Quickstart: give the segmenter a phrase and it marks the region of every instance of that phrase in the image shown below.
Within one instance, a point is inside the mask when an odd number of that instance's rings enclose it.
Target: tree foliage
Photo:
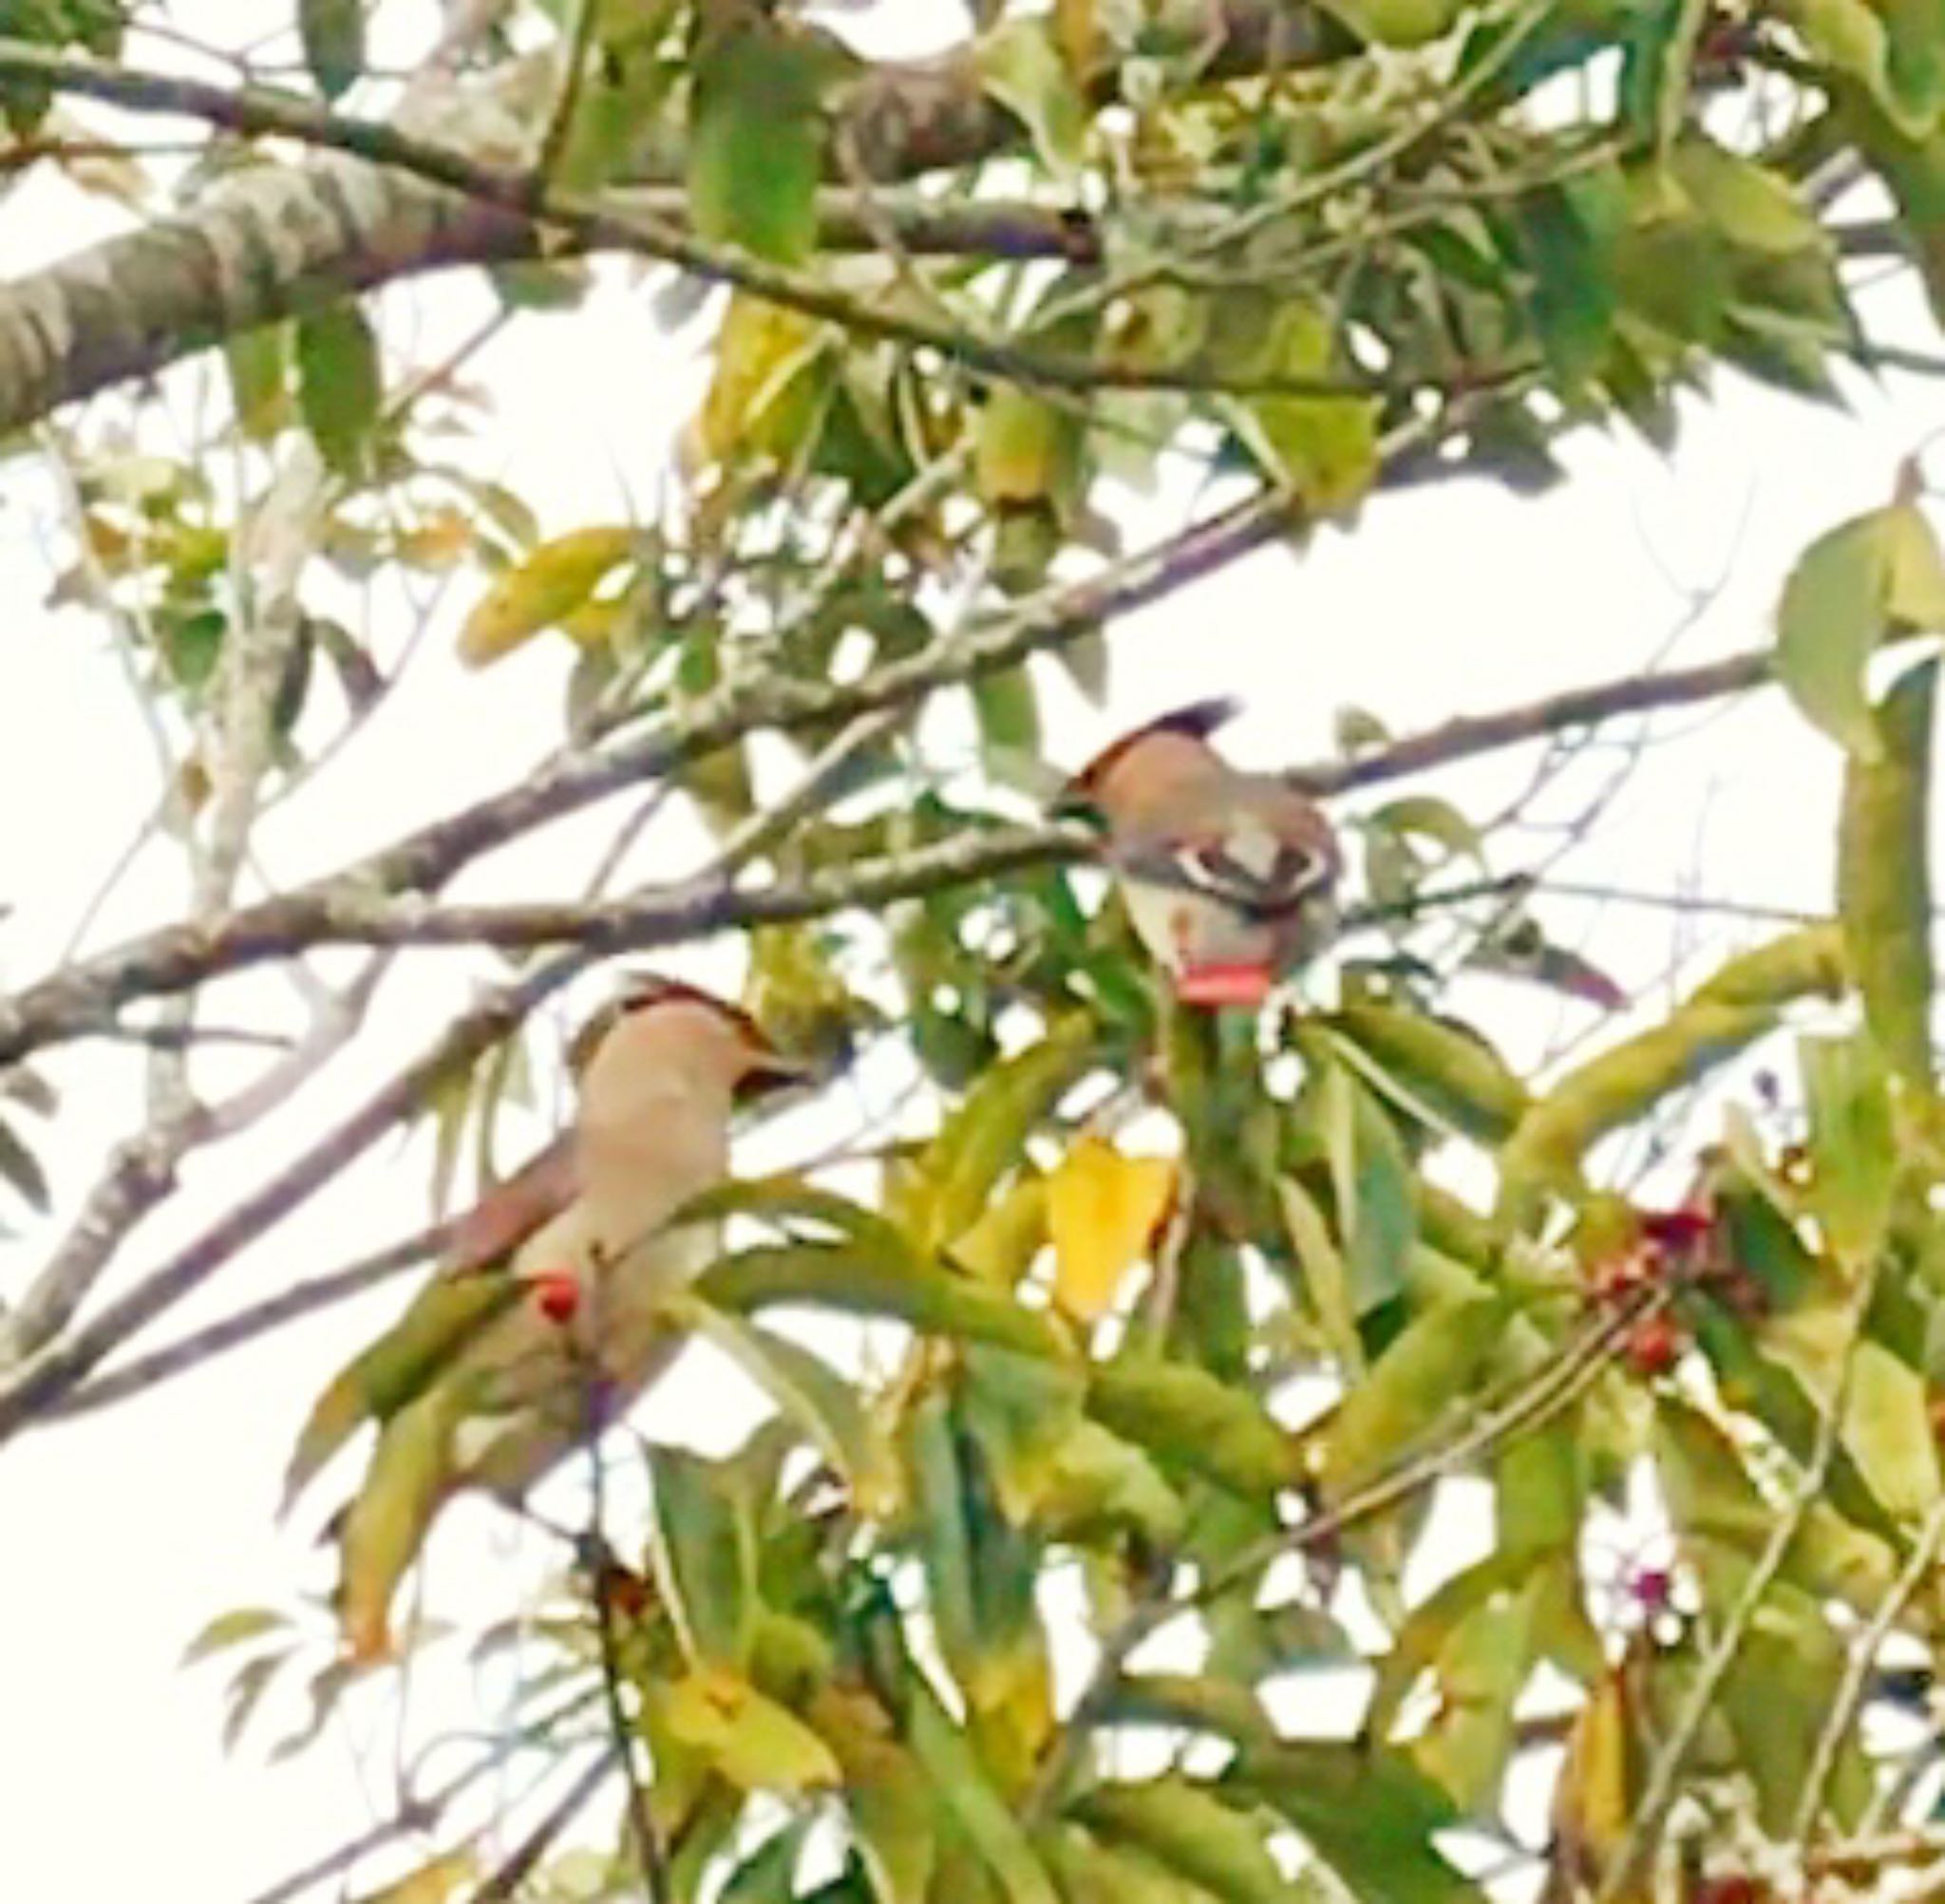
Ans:
[[[164,1380],[425,1258],[437,1232],[157,1348],[141,1335],[402,1125],[429,1133],[431,1210],[495,1170],[497,1127],[559,1071],[541,1006],[612,953],[732,939],[749,1009],[790,1049],[907,1081],[896,1122],[721,1192],[732,1242],[669,1314],[762,1389],[768,1414],[727,1453],[634,1423],[593,1435],[594,1501],[576,1475],[556,1576],[481,1632],[415,1613],[391,1662],[353,1665],[304,1600],[220,1612],[189,1650],[228,1669],[227,1735],[255,1738],[265,1698],[304,1682],[312,1717],[271,1749],[311,1750],[349,1697],[390,1697],[431,1648],[519,1657],[518,1733],[580,1783],[496,1865],[465,1807],[493,1755],[398,1819],[430,1836],[414,1868],[380,1832],[320,1868],[386,1895],[1066,1904],[1463,1899],[1539,1870],[1558,1900],[1759,1897],[1938,1855],[1926,1785],[1940,1740],[1887,1754],[1860,1726],[1939,1635],[1945,1271],[1927,872],[1933,716],[1945,579],[1919,455],[1803,552],[1751,654],[1399,739],[1363,714],[1303,777],[1325,794],[1421,776],[1356,815],[1357,902],[1342,945],[1264,1015],[1185,1009],[1146,963],[1079,829],[1049,820],[1048,670],[1108,701],[1114,621],[1257,548],[1355,526],[1402,489],[1482,477],[1519,497],[1555,483],[1576,431],[1633,431],[1663,449],[1725,371],[1832,402],[1842,368],[1888,362],[1858,296],[1860,266],[1897,259],[1945,314],[1945,12],[1922,0],[998,0],[930,61],[873,61],[830,25],[766,0],[562,0],[448,9],[438,50],[401,78],[388,0],[301,0],[245,53],[157,61],[156,9],[46,0],[0,10],[1,222],[47,173],[123,205],[122,234],[0,292],[0,414],[66,512],[56,601],[99,617],[130,669],[169,777],[153,830],[189,868],[189,910],[18,982],[0,1012],[0,1177],[33,1227],[0,1316],[0,1441]],[[1445,762],[1774,680],[1844,761],[1835,909],[1727,957],[1657,1015],[1550,933],[1547,894],[1426,776]],[[567,352],[613,254],[632,259],[641,333],[707,336],[708,385],[639,515],[555,526],[519,473],[491,475],[494,421],[464,363],[509,318],[555,327]],[[571,655],[552,750],[531,771],[306,885],[252,894],[256,822],[389,707],[427,630],[475,670]],[[498,979],[357,1106],[139,1274],[137,1236],[184,1163],[332,1076],[398,965],[442,945],[499,948]],[[1525,1076],[1449,998],[1451,973],[1481,967],[1601,1006],[1592,1051]],[[592,889],[471,904],[448,890],[474,864],[576,815],[614,846]],[[420,1393],[450,1316],[318,1404],[293,1479]],[[123,1145],[58,1095],[68,1046],[106,1035],[151,1047],[142,1128]],[[500,309],[458,355],[423,355],[390,303],[406,279],[458,263],[489,271]],[[222,1049],[225,989],[258,966],[304,973],[310,1018],[270,1054]],[[713,843],[692,875],[644,877],[611,795],[680,799]],[[1226,500],[1162,542],[1124,547],[1125,495],[1188,458]],[[1424,1590],[1435,1493],[1460,1476],[1492,1532],[1482,1556]],[[1650,1497],[1671,1557],[1596,1593],[1590,1542]],[[190,357],[227,378],[185,448],[133,380]],[[1670,1195],[1628,1182],[1616,1141],[1678,1127]],[[349,1599],[382,1598],[404,1561],[389,1522],[350,1552]],[[96,1181],[56,1200],[42,1158],[99,1149]],[[592,1793],[618,1781],[629,1800],[609,1842],[576,1826]],[[1351,1666],[1369,1696],[1313,1724],[1321,1672]],[[145,115],[199,128],[193,151],[146,150]],[[1520,1840],[1512,1798],[1550,1792],[1546,1841]],[[131,385],[123,427],[59,405]],[[935,734],[958,721],[973,768],[946,778]]]

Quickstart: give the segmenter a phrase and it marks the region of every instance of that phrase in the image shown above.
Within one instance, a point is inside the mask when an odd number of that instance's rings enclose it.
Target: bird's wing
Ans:
[[[493,1187],[456,1225],[444,1266],[447,1275],[460,1275],[495,1265],[570,1202],[577,1189],[575,1143],[571,1134],[563,1133],[511,1177]]]
[[[1246,799],[1233,799],[1162,830],[1136,832],[1110,845],[1110,857],[1130,877],[1197,893],[1251,916],[1274,919],[1332,886],[1339,865],[1327,822],[1302,797],[1278,787],[1265,787]]]
[[[459,1223],[442,1272],[425,1286],[397,1322],[339,1371],[319,1396],[300,1433],[286,1473],[283,1512],[339,1448],[368,1421],[387,1422],[420,1395],[521,1292],[513,1278],[478,1273],[498,1266],[573,1197],[575,1157],[572,1141],[563,1136],[486,1196]]]

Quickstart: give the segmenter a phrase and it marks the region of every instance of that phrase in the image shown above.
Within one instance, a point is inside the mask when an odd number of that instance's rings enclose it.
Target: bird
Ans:
[[[1316,802],[1281,776],[1235,768],[1211,745],[1211,737],[1240,710],[1234,699],[1199,700],[1164,714],[1115,741],[1071,778],[1056,805],[1056,813],[1091,819],[1101,829],[1101,855],[1113,871],[1137,937],[1169,978],[1176,997],[1192,1007],[1259,1006],[1276,983],[1315,952],[1335,928],[1334,894],[1343,858],[1332,824]]]
[[[595,1423],[629,1406],[675,1357],[683,1340],[663,1307],[720,1254],[720,1223],[667,1220],[727,1176],[730,1120],[740,1103],[808,1077],[808,1065],[777,1050],[750,1016],[703,990],[657,974],[638,973],[582,1028],[568,1051],[577,1100],[571,1126],[455,1223],[442,1268],[394,1325],[332,1378],[310,1412],[286,1473],[285,1513],[326,1461],[368,1420],[379,1427],[372,1457],[349,1504],[331,1523],[339,1548],[338,1623],[354,1659],[378,1660],[390,1652],[389,1602],[440,1512],[463,1489],[480,1489],[512,1503],[585,1441]]]

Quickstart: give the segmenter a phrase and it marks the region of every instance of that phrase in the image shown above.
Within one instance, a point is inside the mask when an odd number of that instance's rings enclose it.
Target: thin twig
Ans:
[[[1830,1705],[1804,1779],[1791,1836],[1804,1857],[1841,1749],[1860,1706],[1880,1645],[1936,1564],[1940,1549],[1945,1547],[1945,1499],[1938,1501],[1927,1516],[1906,1562],[1853,1645],[1838,1692]]]
[[[1671,1731],[1658,1749],[1622,1842],[1602,1876],[1594,1904],[1611,1904],[1632,1894],[1637,1876],[1658,1840],[1690,1756],[1769,1587],[1776,1578],[1806,1518],[1820,1498],[1841,1439],[1859,1332],[1875,1278],[1869,1272],[1860,1275],[1850,1314],[1845,1355],[1807,1465],[1755,1563],[1719,1634],[1702,1660]]]

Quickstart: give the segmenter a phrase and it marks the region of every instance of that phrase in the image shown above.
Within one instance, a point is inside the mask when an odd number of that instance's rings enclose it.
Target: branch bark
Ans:
[[[358,292],[454,266],[509,262],[539,255],[542,237],[521,205],[495,202],[329,153],[301,165],[265,165],[235,175],[201,194],[193,211],[84,251],[0,292],[0,434],[19,428],[68,402],[155,372],[189,354],[267,323],[313,312]],[[1024,127],[987,93],[971,43],[931,61],[872,67],[848,88],[832,148],[850,150],[872,179],[887,183],[976,162],[1024,143]],[[1221,0],[1212,9],[1211,80],[1312,63],[1326,57],[1324,17],[1312,8],[1261,0]],[[1071,254],[1074,228],[1043,214],[1023,222],[1012,207],[928,213],[901,233],[912,251],[992,245],[996,256]],[[143,103],[139,81],[20,42],[0,40],[0,73],[28,74],[139,109]],[[330,118],[289,95],[255,94],[252,129],[267,130],[280,113],[292,137]],[[853,195],[826,195],[826,241],[874,243]],[[680,138],[672,132],[653,142],[639,183],[670,185],[683,176]],[[1116,75],[1103,67],[1094,80],[1097,99],[1112,98]]]
[[[1033,866],[1084,858],[1090,842],[1073,828],[1010,826],[961,837],[917,852],[830,868],[799,881],[749,889],[716,877],[650,888],[601,907],[560,903],[440,908],[371,897],[377,889],[434,886],[457,869],[458,843],[444,844],[449,827],[470,840],[481,831],[478,809],[395,846],[360,870],[236,913],[217,932],[169,927],[56,974],[0,1004],[0,1062],[10,1062],[56,1041],[97,1033],[132,998],[187,989],[217,975],[324,944],[533,947],[571,944],[596,957],[685,942],[721,931],[807,919],[856,907],[874,907]],[[1294,768],[1289,777],[1319,796],[1340,794],[1633,713],[1718,699],[1765,685],[1772,678],[1772,654],[1766,647],[1686,669],[1620,677],[1487,715],[1460,718],[1347,761],[1324,761]],[[665,771],[707,747],[685,747],[678,732],[630,747],[642,774]],[[518,807],[522,818],[476,850],[568,808],[543,798],[538,815],[528,813],[544,782],[482,804],[500,813]],[[1232,511],[1223,537],[1254,540],[1258,518]],[[855,707],[891,705],[875,690]],[[409,862],[425,868],[424,882],[404,877]],[[585,768],[567,783],[579,790],[589,782]]]

